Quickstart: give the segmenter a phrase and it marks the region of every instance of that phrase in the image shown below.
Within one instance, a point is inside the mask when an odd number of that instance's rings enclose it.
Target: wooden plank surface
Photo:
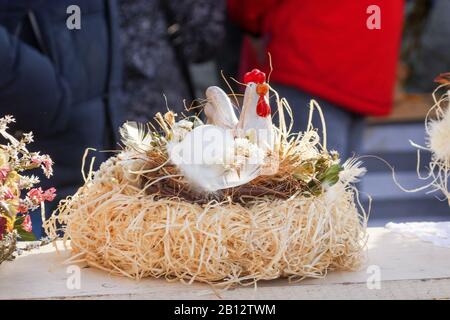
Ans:
[[[285,279],[260,282],[257,287],[240,287],[226,291],[216,292],[206,285],[197,283],[186,285],[179,282],[170,283],[162,279],[146,279],[137,281],[115,276],[93,268],[80,268],[80,289],[71,289],[66,285],[71,276],[69,266],[62,263],[70,254],[59,244],[61,250],[58,254],[51,244],[25,253],[14,261],[0,264],[0,299],[182,299],[354,299],[450,299],[450,249],[438,247],[413,238],[407,238],[380,228],[371,228],[366,261],[363,267],[358,272],[331,272],[325,279],[308,279],[298,283],[290,283]],[[367,283],[379,271],[380,279],[379,288],[372,282],[373,288],[369,289]]]
[[[388,116],[382,117],[369,117],[369,123],[374,124],[392,123],[393,122],[397,123],[400,122],[423,122],[429,110],[434,104],[431,93],[429,94],[409,94],[403,93],[398,96],[393,106],[392,112]]]

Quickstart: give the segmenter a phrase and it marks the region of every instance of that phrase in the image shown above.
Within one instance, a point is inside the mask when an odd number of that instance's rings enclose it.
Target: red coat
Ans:
[[[247,31],[262,34],[266,42],[266,50],[271,53],[274,71],[271,76],[271,81],[296,87],[355,112],[373,115],[385,115],[389,113],[392,106],[403,19],[403,0],[228,0],[228,8],[230,16]],[[368,30],[367,20],[371,14],[367,13],[367,7],[374,4],[381,8],[381,29]],[[268,70],[267,63],[263,69]]]

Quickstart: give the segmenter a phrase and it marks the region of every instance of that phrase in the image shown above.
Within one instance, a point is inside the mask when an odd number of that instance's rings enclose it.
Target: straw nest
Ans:
[[[153,129],[152,149],[146,152],[128,147],[101,165],[97,172],[86,174],[86,184],[73,196],[62,202],[58,211],[44,224],[48,234],[55,235],[59,226],[63,225],[65,239],[71,239],[72,261],[80,261],[109,272],[133,278],[164,277],[169,280],[196,281],[222,285],[249,284],[257,281],[286,277],[292,280],[300,280],[306,277],[324,277],[329,270],[356,270],[360,265],[366,241],[366,216],[359,204],[357,191],[352,185],[364,171],[353,158],[340,166],[336,153],[329,152],[319,142],[317,132],[311,129],[302,134],[291,136],[286,129],[280,130],[277,154],[280,161],[280,169],[276,175],[260,177],[243,186],[208,195],[194,191],[170,163],[164,150],[164,138],[170,130],[173,115],[156,116],[163,133],[156,134]],[[288,105],[282,99],[278,108]],[[277,128],[287,128],[282,124]]]

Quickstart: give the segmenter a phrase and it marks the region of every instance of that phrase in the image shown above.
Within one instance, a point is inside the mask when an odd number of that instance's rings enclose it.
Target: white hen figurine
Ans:
[[[274,137],[272,125],[271,111],[268,100],[268,85],[265,83],[259,83],[249,82],[247,86],[244,97],[243,107],[237,127],[239,135],[250,136],[250,138],[255,137],[256,143],[261,149],[273,151],[274,146]]]
[[[172,151],[171,159],[180,169],[188,180],[195,186],[204,191],[212,192],[245,184],[257,177],[262,171],[261,163],[252,163],[248,161],[238,170],[227,165],[227,156],[234,154],[235,138],[247,137],[265,152],[273,150],[274,146],[274,140],[271,117],[271,112],[268,99],[269,86],[265,81],[265,73],[255,69],[246,74],[244,81],[247,85],[244,97],[243,108],[238,121],[232,104],[229,98],[223,90],[214,86],[206,90],[207,103],[204,110],[209,124],[197,127],[187,134],[184,139],[175,146],[170,147]]]

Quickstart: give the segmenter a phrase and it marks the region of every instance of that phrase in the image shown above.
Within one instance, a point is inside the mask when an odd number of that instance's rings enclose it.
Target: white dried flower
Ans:
[[[8,129],[8,125],[15,122],[15,118],[14,117],[10,115],[7,115],[1,118],[0,119],[0,131],[6,131]]]
[[[136,122],[126,122],[119,130],[120,134],[122,138],[121,141],[127,148],[141,151],[142,152],[148,152],[152,147],[152,137],[150,133],[146,131],[144,125],[140,124]]]
[[[263,164],[265,157],[265,152],[254,143],[250,142],[247,138],[235,138],[234,152],[236,157],[236,161],[239,166],[247,162],[250,164]]]
[[[172,134],[171,141],[177,142],[181,142],[190,131],[192,131],[193,127],[193,122],[186,120],[183,119],[178,122],[175,123],[172,128]]]
[[[446,162],[450,162],[450,107],[447,107],[442,118],[438,120],[434,120],[430,121],[429,125],[429,129],[428,146],[432,151],[438,160]]]
[[[349,159],[345,161],[343,165],[343,169],[339,172],[339,181],[343,183],[344,185],[351,184],[358,182],[360,177],[364,175],[367,171],[365,167],[361,167],[362,163],[362,161],[358,161],[357,158],[349,158]]]
[[[174,128],[182,128],[188,130],[192,130],[193,126],[193,122],[184,119],[179,121],[174,124]]]
[[[34,136],[32,132],[28,132],[30,133],[24,133],[22,140],[23,145],[24,144],[28,144],[34,142]]]
[[[298,145],[296,149],[296,152],[301,155],[302,160],[317,159],[320,155],[320,153],[318,147],[320,140],[320,138],[317,132],[313,130],[312,130],[305,132],[301,137]]]
[[[20,177],[19,186],[20,189],[30,189],[35,185],[40,183],[40,179],[34,175],[30,175],[32,176],[22,176]]]

